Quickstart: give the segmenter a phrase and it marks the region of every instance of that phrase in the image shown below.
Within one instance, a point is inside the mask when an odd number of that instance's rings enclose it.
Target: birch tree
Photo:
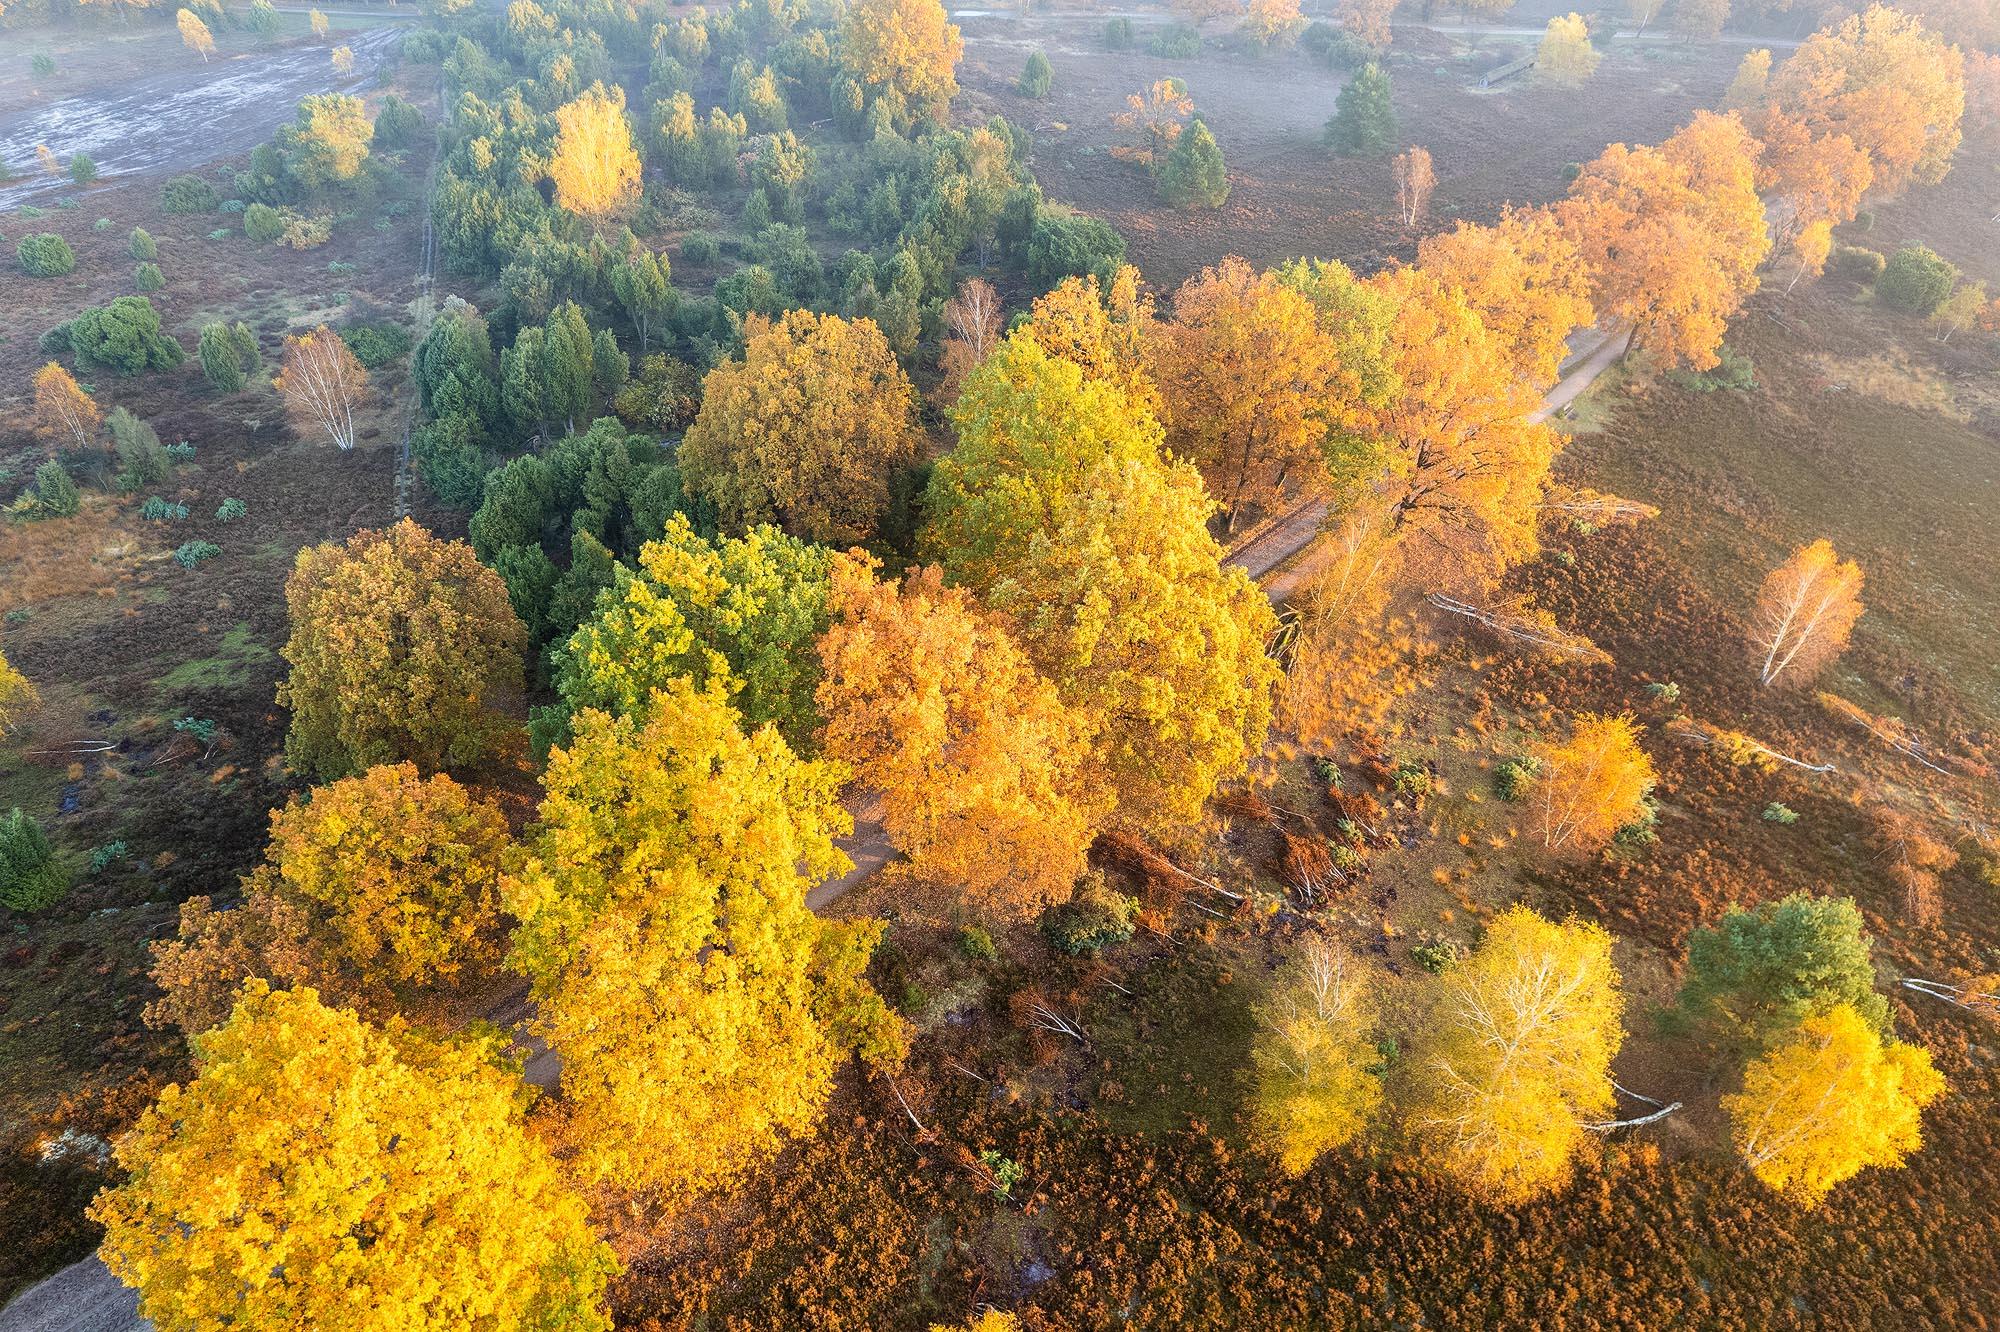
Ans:
[[[185,7],[177,12],[176,20],[181,37],[185,46],[201,55],[205,64],[216,47],[211,32],[202,19]]]
[[[1271,997],[1258,1009],[1259,1031],[1251,1051],[1258,1082],[1252,1099],[1253,1135],[1288,1174],[1301,1175],[1319,1156],[1356,1138],[1382,1103],[1382,1085],[1372,1067],[1378,1059],[1372,1040],[1377,1008],[1366,984],[1364,968],[1335,941],[1317,933],[1306,939],[1299,953],[1281,971]]]
[[[1760,655],[1759,678],[1761,685],[1802,685],[1814,678],[1845,649],[1853,626],[1864,610],[1859,596],[1864,576],[1856,563],[1840,561],[1831,542],[1821,538],[1801,548],[1764,580],[1749,629],[1749,645]]]
[[[1397,192],[1398,207],[1405,227],[1414,230],[1423,217],[1436,182],[1431,156],[1425,147],[1415,145],[1393,158],[1392,166]]]
[[[1558,853],[1586,853],[1605,845],[1619,829],[1641,817],[1656,778],[1650,759],[1638,745],[1639,725],[1628,715],[1613,717],[1580,714],[1567,742],[1538,744],[1532,752],[1539,763],[1528,794],[1545,848]]]
[[[50,361],[37,371],[32,380],[35,421],[38,431],[50,440],[52,457],[58,444],[65,441],[72,443],[78,449],[88,449],[95,431],[102,419],[102,412],[69,372],[55,361]]]
[[[286,336],[283,368],[273,382],[281,396],[294,428],[304,435],[323,430],[341,450],[353,449],[356,438],[355,413],[367,388],[367,374],[344,341],[324,323],[310,333]]]

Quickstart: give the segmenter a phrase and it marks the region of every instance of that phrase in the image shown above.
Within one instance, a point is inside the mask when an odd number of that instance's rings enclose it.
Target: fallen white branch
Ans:
[[[1622,1128],[1631,1128],[1645,1126],[1659,1121],[1683,1108],[1683,1103],[1677,1101],[1651,1114],[1633,1119],[1583,1125],[1582,1127],[1591,1132],[1607,1132]]]

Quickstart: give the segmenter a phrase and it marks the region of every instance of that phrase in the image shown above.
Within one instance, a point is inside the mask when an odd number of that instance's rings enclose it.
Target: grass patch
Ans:
[[[1216,1132],[1235,1138],[1250,1083],[1249,1048],[1255,1027],[1253,1009],[1264,967],[1240,946],[1227,941],[1210,943],[1190,938],[1183,948],[1130,977],[1131,998],[1106,990],[1085,1021],[1100,1063],[1095,1107],[1116,1129],[1157,1134],[1185,1128],[1191,1118],[1201,1120]]]
[[[223,636],[215,652],[209,656],[183,663],[159,678],[155,684],[161,693],[172,693],[237,689],[247,684],[256,669],[274,660],[274,654],[254,638],[248,622],[236,622]]]

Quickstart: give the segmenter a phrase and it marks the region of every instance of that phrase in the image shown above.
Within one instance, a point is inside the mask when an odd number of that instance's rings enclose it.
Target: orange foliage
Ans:
[[[1822,538],[1801,548],[1767,577],[1761,589],[1749,633],[1750,646],[1761,655],[1758,678],[1763,685],[1808,683],[1845,649],[1851,629],[1864,610],[1859,595],[1864,578],[1857,564],[1840,561],[1831,543]]]
[[[1583,714],[1576,719],[1569,739],[1560,744],[1543,742],[1532,748],[1539,765],[1531,780],[1527,801],[1533,809],[1544,846],[1557,853],[1587,853],[1604,846],[1619,829],[1641,818],[1656,778],[1650,759],[1637,743],[1642,729],[1630,715],[1611,717]]]
[[[65,442],[80,450],[89,447],[92,437],[102,418],[102,413],[93,400],[60,364],[50,360],[32,378],[36,429],[48,440],[51,457]]]
[[[1509,210],[1491,227],[1461,221],[1453,231],[1426,237],[1419,247],[1418,265],[1438,281],[1458,286],[1489,331],[1504,344],[1519,373],[1541,386],[1555,382],[1570,334],[1595,320],[1589,297],[1590,276],[1577,245],[1566,235],[1557,217],[1543,209]]]

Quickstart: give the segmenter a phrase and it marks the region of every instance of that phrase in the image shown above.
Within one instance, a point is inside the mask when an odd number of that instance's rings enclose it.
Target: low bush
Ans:
[[[279,210],[267,204],[259,202],[247,205],[243,215],[243,227],[245,235],[256,242],[267,243],[277,239],[284,233],[284,222]]]
[[[186,542],[174,551],[174,559],[185,569],[192,569],[200,563],[218,556],[222,553],[220,547],[211,542],[196,539]]]
[[[1067,276],[1095,275],[1107,286],[1112,273],[1125,260],[1125,239],[1107,221],[1054,206],[1042,207],[1035,220],[1027,242],[1026,270],[1030,283],[1039,291],[1049,290]]]
[[[221,198],[212,184],[200,176],[185,174],[170,179],[162,188],[160,198],[160,211],[170,214],[194,214],[215,211]]]
[[[1052,908],[1043,915],[1039,926],[1051,948],[1070,956],[1095,956],[1105,948],[1129,940],[1134,933],[1139,904],[1137,900],[1119,893],[1107,886],[1101,875],[1094,874],[1085,880],[1071,901]]]
[[[71,158],[68,170],[72,179],[76,184],[85,185],[92,183],[98,178],[98,169],[93,159],[82,153],[77,153]]]
[[[1134,29],[1131,20],[1125,17],[1116,17],[1106,21],[1102,31],[1102,40],[1107,49],[1119,51],[1132,49],[1134,43]]]
[[[106,424],[113,436],[115,452],[121,465],[121,485],[129,490],[164,480],[170,473],[171,461],[152,426],[123,407],[117,407],[106,417]]]
[[[1888,306],[1923,317],[1931,315],[1950,294],[1959,276],[1959,269],[1926,247],[1918,245],[1901,248],[1887,262],[1875,286],[1875,295]]]
[[[142,293],[150,293],[160,291],[165,286],[163,273],[156,263],[148,261],[139,263],[135,266],[133,278],[136,289]]]
[[[1724,390],[1747,391],[1757,388],[1754,365],[1750,358],[1724,344],[1717,350],[1718,364],[1707,371],[1696,372],[1679,370],[1669,372],[1668,380],[1693,392],[1708,393]]]
[[[1539,759],[1531,755],[1523,755],[1505,759],[1495,766],[1492,785],[1495,795],[1500,799],[1511,802],[1521,800],[1540,765]]]
[[[130,233],[128,247],[131,257],[140,261],[151,261],[158,259],[158,246],[154,238],[144,228],[134,227]]]
[[[392,93],[385,96],[379,106],[374,124],[373,142],[379,146],[395,148],[412,145],[422,137],[426,122],[416,107]]]
[[[54,905],[68,892],[71,882],[69,872],[56,857],[39,825],[16,806],[0,820],[0,904],[16,912],[34,912]]]
[[[353,324],[341,330],[341,336],[363,367],[372,370],[407,353],[411,344],[409,334],[397,324]]]
[[[71,273],[75,266],[75,256],[70,246],[61,236],[54,233],[40,233],[24,237],[16,246],[17,259],[22,270],[32,277],[55,277]]]
[[[708,232],[694,232],[684,237],[681,247],[681,258],[690,264],[713,264],[720,256],[721,250],[719,238]]]
[[[1052,67],[1045,54],[1037,49],[1028,56],[1022,73],[1016,84],[1016,89],[1022,96],[1038,100],[1046,97],[1051,90],[1053,79]]]
[[[78,513],[81,501],[80,492],[60,462],[49,460],[41,464],[35,472],[31,498],[27,512],[30,517],[68,517]]]
[[[174,339],[162,334],[158,313],[145,295],[119,297],[106,306],[86,311],[62,327],[63,339],[82,365],[103,365],[129,376],[148,369],[163,370],[180,366],[186,353]]]
[[[1183,24],[1172,24],[1157,33],[1148,42],[1148,52],[1155,57],[1181,59],[1190,59],[1199,55],[1202,48],[1202,39],[1197,29]]]
[[[1796,823],[1800,817],[1798,813],[1781,802],[1774,801],[1767,803],[1760,816],[1765,821],[1784,826],[1790,826]]]
[[[185,520],[190,512],[186,504],[166,500],[158,495],[148,497],[141,509],[141,517],[151,521],[167,522]]]
[[[958,947],[962,955],[973,961],[996,961],[1000,955],[989,931],[977,925],[968,925],[961,928],[958,937]]]
[[[1879,252],[1867,248],[1841,245],[1834,249],[1829,268],[1835,275],[1864,285],[1874,283],[1883,273],[1886,263],[1885,257]]]
[[[226,523],[235,521],[247,515],[247,505],[239,498],[230,497],[224,499],[218,507],[215,517],[218,522]]]

